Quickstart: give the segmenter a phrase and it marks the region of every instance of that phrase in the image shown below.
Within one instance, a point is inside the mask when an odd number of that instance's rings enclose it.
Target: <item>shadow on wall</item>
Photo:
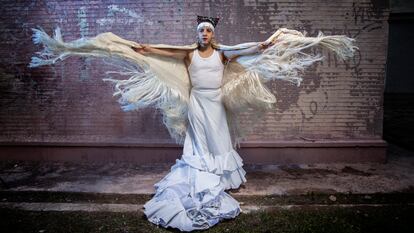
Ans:
[[[384,99],[384,131],[383,135],[385,140],[410,149],[414,150],[414,80],[412,76],[414,69],[413,61],[412,57],[414,53],[414,46],[412,42],[414,41],[414,2],[406,1],[391,1],[391,12],[389,20],[389,40]]]

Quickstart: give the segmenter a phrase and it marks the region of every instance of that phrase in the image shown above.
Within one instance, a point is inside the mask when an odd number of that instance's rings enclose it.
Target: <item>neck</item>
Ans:
[[[204,45],[200,44],[198,48],[200,51],[208,51],[213,49],[211,43],[210,43],[206,45]]]

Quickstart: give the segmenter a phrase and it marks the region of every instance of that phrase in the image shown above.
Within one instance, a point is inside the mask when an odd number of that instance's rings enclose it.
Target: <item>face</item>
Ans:
[[[198,38],[200,46],[208,46],[211,42],[211,41],[214,37],[214,33],[211,28],[207,27],[203,27],[199,29],[197,33],[198,34]]]

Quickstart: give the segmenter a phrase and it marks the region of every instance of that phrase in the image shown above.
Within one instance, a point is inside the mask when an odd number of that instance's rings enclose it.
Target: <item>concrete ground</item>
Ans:
[[[327,193],[384,193],[409,190],[414,187],[414,152],[406,150],[395,145],[390,145],[388,149],[388,162],[383,164],[376,163],[348,164],[341,163],[302,165],[245,165],[247,182],[240,189],[231,191],[238,195],[262,195],[305,194],[310,192]],[[0,177],[3,181],[2,190],[7,191],[43,191],[66,192],[106,193],[129,194],[150,194],[154,192],[153,185],[168,173],[172,164],[138,165],[130,163],[92,163],[84,164],[65,162],[13,161],[1,161],[0,166]]]
[[[365,223],[353,223],[353,216],[348,219],[346,209],[353,209],[349,216],[364,212],[371,214],[374,222],[383,218],[395,218],[397,222],[388,222],[386,227],[394,227],[393,223],[401,228],[394,228],[393,232],[410,232],[414,226],[405,220],[413,216],[414,204],[414,152],[391,144],[387,152],[388,162],[383,164],[374,163],[352,164],[337,163],[333,164],[291,165],[245,165],[247,183],[238,189],[229,191],[240,203],[245,217],[238,217],[235,224],[230,221],[217,228],[211,228],[212,233],[228,229],[237,232],[243,232],[249,227],[241,229],[239,224],[251,221],[260,222],[257,228],[252,228],[250,232],[271,232],[274,227],[285,232],[323,232],[318,224],[333,216],[344,216],[335,218],[344,221],[340,232],[362,232]],[[0,227],[8,232],[74,232],[78,230],[66,231],[58,227],[62,223],[46,224],[50,218],[59,219],[56,214],[60,213],[65,214],[61,221],[66,222],[85,218],[79,216],[85,213],[93,213],[91,218],[101,225],[109,222],[99,217],[100,212],[114,215],[118,213],[124,213],[121,218],[130,217],[131,222],[126,221],[125,226],[110,230],[112,225],[106,226],[105,231],[98,227],[94,228],[87,223],[79,225],[80,229],[91,227],[87,232],[157,232],[164,231],[146,222],[142,214],[142,206],[154,192],[153,185],[168,173],[171,164],[139,165],[128,163],[93,163],[85,164],[62,162],[15,161],[1,161],[0,166],[0,177],[2,181],[0,192],[0,215],[13,216],[13,221],[1,224]],[[288,223],[291,218],[313,224],[309,229],[292,228]],[[286,216],[287,222],[277,226],[271,225],[276,221],[268,216],[273,216],[281,221],[281,215]],[[296,219],[301,214],[291,214],[297,209],[304,215],[302,219]],[[341,210],[338,215],[331,215],[332,208]],[[140,221],[134,222],[136,213],[140,213]],[[396,210],[403,211],[387,216],[383,212],[392,213]],[[315,219],[315,213],[322,213],[321,218]],[[333,220],[335,224],[332,229],[337,229],[337,220]],[[272,210],[263,216],[265,210]],[[315,231],[308,231],[310,229],[319,229]],[[70,214],[77,213],[78,217]],[[270,218],[269,223],[263,224]],[[253,222],[247,226],[254,226]]]

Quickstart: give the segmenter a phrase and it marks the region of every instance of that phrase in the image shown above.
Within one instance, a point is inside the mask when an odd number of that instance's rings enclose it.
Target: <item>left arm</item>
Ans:
[[[268,42],[270,43],[262,42],[257,45],[249,48],[244,49],[236,50],[223,51],[224,56],[227,60],[231,60],[237,58],[238,56],[249,55],[261,52],[275,43],[273,42]]]

